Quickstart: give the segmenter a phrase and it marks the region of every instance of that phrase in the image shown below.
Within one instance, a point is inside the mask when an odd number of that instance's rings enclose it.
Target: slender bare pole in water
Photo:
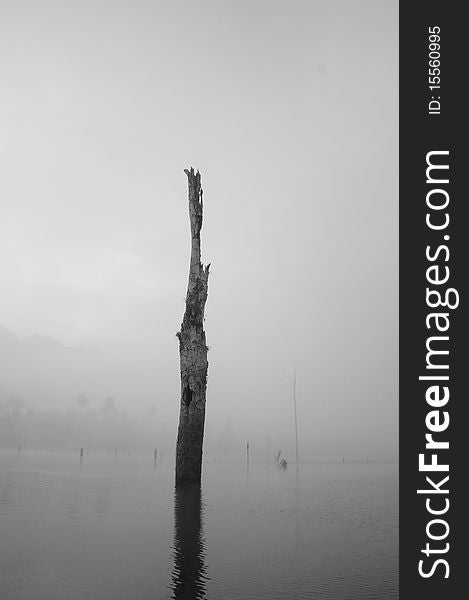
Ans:
[[[288,378],[291,383],[292,383],[293,389],[294,414],[295,424],[295,431],[296,453],[296,460],[297,464],[299,463],[298,442],[297,414],[296,391],[296,383],[297,379],[296,374],[296,369],[293,365],[293,378]]]
[[[180,332],[178,332],[180,359],[181,389],[180,413],[176,454],[176,481],[199,481],[201,476],[207,377],[208,368],[206,338],[203,327],[205,306],[208,290],[209,264],[205,268],[201,262],[201,248],[200,235],[203,217],[203,205],[200,173],[192,168],[184,171],[188,177],[189,199],[189,212],[191,232],[191,251],[189,275],[185,311]]]

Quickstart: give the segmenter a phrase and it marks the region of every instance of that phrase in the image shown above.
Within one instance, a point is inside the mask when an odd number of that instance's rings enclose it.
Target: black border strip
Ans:
[[[421,598],[449,600],[459,598],[457,587],[463,590],[463,559],[465,554],[461,505],[466,504],[463,489],[464,479],[463,456],[469,454],[462,444],[465,422],[463,411],[467,402],[464,378],[467,371],[465,341],[466,327],[462,317],[465,311],[467,270],[464,263],[469,251],[465,242],[469,235],[464,217],[467,194],[462,191],[462,180],[466,173],[464,165],[466,151],[461,139],[468,120],[462,108],[463,92],[467,69],[463,69],[462,53],[467,37],[462,11],[463,3],[430,1],[423,3],[401,3],[400,8],[400,260],[400,326],[400,596],[402,600]],[[434,435],[435,439],[450,441],[450,449],[438,451],[438,462],[450,464],[448,473],[419,473],[418,454],[426,452],[426,461],[431,460],[432,450],[425,450],[426,414],[435,408],[428,405],[425,395],[430,381],[419,381],[419,375],[449,375],[450,398],[446,406],[439,408],[441,419],[445,410],[449,413],[450,423],[446,431]],[[459,307],[453,310],[441,307],[434,310],[449,312],[450,325],[447,332],[438,334],[449,336],[448,342],[439,342],[441,349],[449,349],[449,355],[438,355],[439,363],[449,363],[449,370],[427,368],[426,343],[429,336],[436,335],[434,324],[427,330],[426,317],[433,310],[426,305],[426,287],[445,291],[449,286],[458,290],[460,301]],[[448,209],[434,213],[440,219],[448,210],[450,221],[446,230],[431,230],[426,224],[427,205],[426,196],[432,186],[446,189],[450,199]],[[440,90],[429,90],[429,30],[433,27],[440,27]],[[441,155],[434,160],[449,163],[449,184],[434,184],[426,182],[427,152],[449,150],[448,158]],[[425,506],[428,497],[433,508],[446,507],[445,497],[449,499],[449,510],[440,517],[448,522],[450,532],[441,542],[428,539],[426,528],[429,522],[439,516],[429,514]],[[417,489],[430,488],[425,479],[428,474],[436,483],[449,474],[449,494],[417,495]],[[447,284],[430,285],[427,280],[426,269],[436,263],[443,274],[444,267],[449,265],[450,275]],[[425,578],[419,574],[419,560],[424,560],[422,570],[428,573],[439,558],[447,560],[449,567],[449,577],[445,579],[446,565],[440,563],[431,577]],[[432,257],[439,245],[447,244],[450,252],[449,260],[445,261],[446,252],[442,250],[434,262],[428,261],[425,248],[430,245]],[[429,114],[428,106],[432,95],[441,101],[441,114]],[[422,551],[429,541],[431,548],[442,549],[449,543],[448,552],[426,556]],[[444,535],[445,525],[432,524],[429,530],[435,535]],[[434,198],[444,199],[444,194],[434,194]]]

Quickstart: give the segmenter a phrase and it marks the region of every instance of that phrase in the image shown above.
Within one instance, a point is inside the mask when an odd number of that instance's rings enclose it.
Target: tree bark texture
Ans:
[[[201,476],[207,377],[208,365],[205,333],[203,328],[205,306],[208,290],[209,264],[205,268],[201,262],[201,250],[200,235],[203,217],[203,205],[200,173],[192,169],[184,171],[188,178],[189,200],[189,211],[191,234],[191,251],[189,275],[185,311],[180,331],[177,335],[179,342],[181,386],[180,414],[176,454],[176,481],[200,481]]]

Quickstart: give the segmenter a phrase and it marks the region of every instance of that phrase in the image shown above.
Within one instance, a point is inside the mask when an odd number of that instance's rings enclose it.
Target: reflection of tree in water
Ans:
[[[204,541],[202,535],[202,513],[201,488],[199,483],[185,483],[176,485],[175,492],[175,528],[174,561],[172,580],[173,598],[190,600],[205,599],[205,582],[208,578],[206,574]]]

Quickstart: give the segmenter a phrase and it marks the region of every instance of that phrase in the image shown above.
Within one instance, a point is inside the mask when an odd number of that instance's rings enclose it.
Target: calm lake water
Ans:
[[[381,600],[398,599],[398,469],[394,464],[306,464],[281,470],[274,464],[251,464],[248,474],[244,464],[205,461],[202,487],[190,486],[174,492],[174,465],[166,459],[154,469],[153,457],[85,455],[81,466],[77,455],[0,452],[0,599],[5,600],[152,600],[176,598],[219,600],[281,599],[286,600]]]

